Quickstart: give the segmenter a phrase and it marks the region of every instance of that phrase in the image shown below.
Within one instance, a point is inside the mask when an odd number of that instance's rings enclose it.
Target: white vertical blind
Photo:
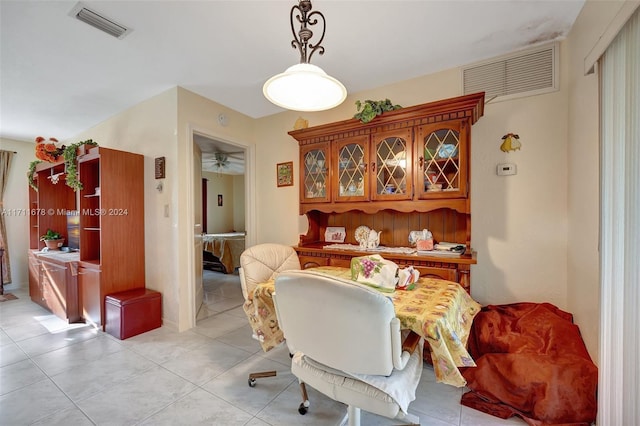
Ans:
[[[640,420],[640,371],[637,367],[640,359],[640,201],[640,10],[636,11],[603,54],[600,62],[601,106],[601,331],[600,352],[602,356],[599,370],[598,425],[636,425]]]

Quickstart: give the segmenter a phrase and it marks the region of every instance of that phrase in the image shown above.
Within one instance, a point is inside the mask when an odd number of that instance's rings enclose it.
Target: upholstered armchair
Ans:
[[[418,335],[411,333],[403,344],[400,322],[396,317],[392,301],[385,295],[367,286],[311,271],[286,271],[276,277],[274,298],[279,326],[283,330],[289,350],[293,353],[292,371],[302,384],[306,383],[330,398],[348,405],[347,414],[343,422],[348,421],[348,425],[360,425],[360,409],[379,415],[419,425],[419,418],[407,412],[409,403],[415,399],[415,392],[422,373],[422,341]],[[310,403],[304,399],[299,408],[301,414],[306,413]]]
[[[273,243],[265,243],[250,247],[241,254],[239,273],[243,295],[245,300],[243,307],[253,329],[253,337],[260,342],[263,350],[267,351],[280,344],[284,340],[279,328],[270,327],[269,321],[276,321],[275,312],[270,312],[258,314],[252,300],[255,288],[258,284],[273,280],[282,272],[292,270],[300,270],[301,266],[296,252],[292,247]],[[256,385],[256,378],[276,376],[276,371],[254,372],[249,375],[248,384],[252,387]],[[275,309],[272,304],[263,308],[263,310]]]

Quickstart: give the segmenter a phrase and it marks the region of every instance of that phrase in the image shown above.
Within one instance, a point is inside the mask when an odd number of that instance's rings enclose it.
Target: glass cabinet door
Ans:
[[[339,141],[335,143],[335,154],[334,167],[336,179],[337,201],[361,201],[369,199],[368,189],[368,148],[369,140],[368,136],[360,136]]]
[[[374,157],[371,163],[371,169],[373,178],[371,192],[373,200],[387,200],[410,199],[412,195],[412,130],[408,128],[372,135],[372,140]]]
[[[467,166],[466,161],[467,137],[465,121],[456,121],[454,122],[445,122],[422,126],[418,128],[418,141],[416,154],[418,158],[418,165],[421,172],[416,174],[417,178],[416,185],[419,198],[449,198],[457,196],[467,197]]]
[[[329,175],[329,164],[330,159],[329,152],[329,143],[322,143],[301,147],[301,191],[300,198],[301,202],[327,202],[330,200]]]

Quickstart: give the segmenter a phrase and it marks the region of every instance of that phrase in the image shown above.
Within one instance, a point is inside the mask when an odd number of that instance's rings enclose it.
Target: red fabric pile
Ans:
[[[518,415],[530,425],[588,425],[595,421],[596,413],[597,368],[593,363],[587,351],[577,326],[573,324],[572,315],[548,303],[518,303],[507,305],[491,305],[484,307],[474,320],[469,342],[469,349],[478,367],[464,369],[463,374],[471,391],[462,396],[461,404],[502,418]]]

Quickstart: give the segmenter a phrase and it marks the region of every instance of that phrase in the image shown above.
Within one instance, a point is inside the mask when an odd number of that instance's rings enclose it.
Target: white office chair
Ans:
[[[409,402],[415,399],[415,393],[422,371],[422,339],[415,333],[410,334],[412,345],[403,347],[399,321],[396,317],[392,301],[380,292],[363,285],[308,271],[289,271],[281,274],[276,278],[274,299],[280,327],[283,331],[289,350],[293,353],[292,372],[302,383],[306,383],[334,400],[347,404],[349,408],[342,424],[359,425],[361,409],[383,416],[419,425],[419,418],[406,412]],[[298,409],[303,415],[310,404],[305,399]]]
[[[240,257],[240,263],[239,274],[243,295],[246,302],[252,297],[256,285],[265,282],[275,279],[279,273],[290,270],[299,270],[301,267],[297,254],[292,247],[273,243],[266,243],[253,246],[245,250]],[[248,384],[253,388],[256,384],[256,379],[259,378],[276,376],[276,371],[267,371],[263,372],[257,372],[249,374]],[[258,336],[254,333],[253,338],[260,340]]]

